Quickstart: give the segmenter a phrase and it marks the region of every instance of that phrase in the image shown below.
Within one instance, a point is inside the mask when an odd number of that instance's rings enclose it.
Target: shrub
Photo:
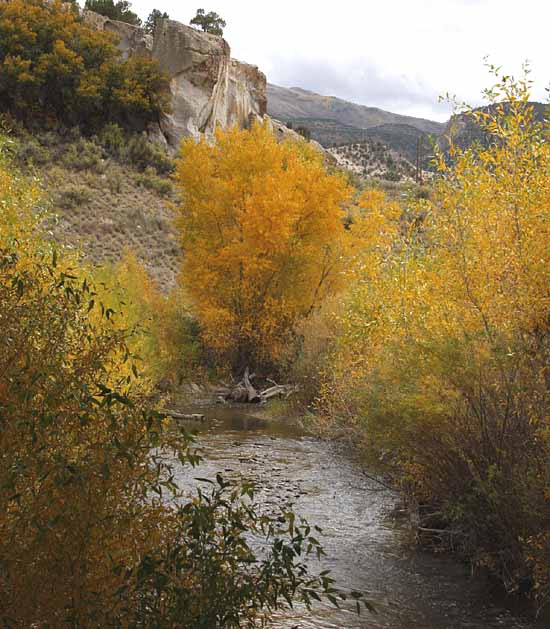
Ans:
[[[34,165],[38,166],[43,165],[51,161],[52,157],[50,150],[34,138],[27,136],[17,141],[16,158],[22,163],[26,165]]]
[[[39,0],[10,0],[0,3],[0,106],[18,118],[35,123],[50,124],[61,121],[65,124],[80,124],[83,128],[94,129],[108,121],[117,121],[122,125],[144,127],[148,121],[155,120],[166,105],[167,81],[160,71],[156,63],[138,56],[125,60],[121,59],[113,36],[106,32],[99,32],[86,25],[75,11],[69,9],[57,0],[50,2]]]
[[[120,193],[122,189],[124,177],[123,173],[117,168],[113,168],[109,167],[106,173],[109,190],[113,193]]]
[[[174,169],[174,162],[161,147],[149,141],[146,134],[134,134],[129,139],[126,146],[125,155],[128,162],[143,170],[149,167],[154,168],[158,174],[170,174]]]
[[[157,176],[154,169],[151,167],[147,167],[144,173],[137,176],[136,180],[138,184],[146,188],[154,191],[163,196],[168,196],[172,191],[172,182],[168,179]]]
[[[200,370],[200,340],[190,313],[189,305],[184,301],[180,291],[167,296],[162,293],[143,265],[130,250],[125,249],[121,259],[116,263],[104,265],[93,270],[94,282],[110,287],[109,293],[104,300],[105,306],[111,308],[116,312],[123,310],[125,314],[123,325],[139,331],[127,341],[133,353],[143,359],[143,370],[153,384],[168,378],[176,382]]]
[[[159,174],[163,175],[170,174],[174,168],[174,162],[162,147],[150,141],[145,133],[139,134],[129,134],[124,132],[119,125],[112,123],[104,126],[97,136],[98,143],[102,145],[109,154],[119,160],[133,165],[142,170],[152,168]]]
[[[64,147],[62,158],[62,162],[67,168],[77,170],[98,170],[103,160],[103,152],[100,146],[91,141],[84,138],[80,138],[75,142],[73,142]]]
[[[68,184],[60,189],[55,195],[55,201],[56,205],[64,209],[71,209],[88,203],[92,198],[92,194],[89,188],[85,186],[76,184]]]
[[[431,508],[431,517],[454,532],[453,540],[476,565],[487,566],[500,577],[510,593],[530,589],[541,605],[550,599],[550,575],[547,561],[550,524],[550,431],[548,421],[548,363],[550,358],[549,273],[548,255],[550,192],[550,149],[547,122],[537,122],[528,100],[528,82],[504,78],[490,95],[498,95],[509,104],[494,103],[491,109],[470,114],[492,139],[487,148],[475,146],[466,151],[456,150],[450,169],[440,155],[441,175],[429,200],[420,199],[414,210],[405,214],[390,251],[383,251],[363,270],[343,321],[345,329],[326,374],[323,409],[331,425],[349,429],[372,461],[395,475],[417,500]]]
[[[322,552],[309,527],[284,509],[273,517],[259,515],[250,486],[229,484],[220,477],[192,498],[177,488],[173,481],[179,464],[197,464],[198,460],[188,449],[190,439],[152,408],[150,387],[127,343],[136,331],[123,308],[116,313],[108,306],[109,288],[93,286],[68,252],[57,251],[37,233],[36,205],[39,197],[34,182],[20,178],[11,166],[0,163],[0,350],[0,557],[0,617],[14,626],[69,626],[220,627],[259,626],[264,615],[296,598],[308,605],[322,594],[335,601],[339,594],[329,576],[311,576],[305,561],[310,550]],[[251,540],[261,538],[263,551],[255,555]]]
[[[109,123],[103,126],[97,135],[97,141],[110,155],[118,159],[121,159],[125,153],[126,145],[126,137],[121,127],[115,123]]]

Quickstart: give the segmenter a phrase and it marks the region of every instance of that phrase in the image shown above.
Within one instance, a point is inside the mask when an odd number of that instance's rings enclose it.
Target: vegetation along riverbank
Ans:
[[[154,14],[145,30],[125,3],[90,3],[99,13],[82,10],[77,3],[9,0],[0,2],[0,560],[0,625],[8,627],[253,627],[268,623],[276,611],[299,601],[307,608],[322,600],[336,606],[351,599],[361,614],[375,614],[377,604],[366,593],[344,588],[307,558],[324,554],[318,529],[284,503],[268,513],[256,503],[253,484],[216,475],[192,493],[176,482],[182,466],[201,466],[190,435],[169,416],[202,395],[223,405],[243,403],[265,415],[304,417],[309,430],[330,439],[344,439],[368,470],[405,496],[419,540],[493,575],[509,594],[526,598],[537,614],[550,604],[550,427],[548,411],[550,340],[550,128],[547,115],[531,102],[529,75],[514,79],[497,71],[484,108],[466,109],[455,119],[462,130],[461,142],[433,140],[431,165],[393,169],[388,179],[371,179],[384,168],[347,171],[322,146],[266,115],[265,78],[256,67],[231,59],[220,16],[198,12],[200,31]],[[113,20],[106,8],[125,9]],[[383,160],[384,146],[377,140],[377,159]],[[466,143],[463,129],[476,130]],[[385,131],[394,139],[398,123]],[[318,455],[319,444],[303,450]]]

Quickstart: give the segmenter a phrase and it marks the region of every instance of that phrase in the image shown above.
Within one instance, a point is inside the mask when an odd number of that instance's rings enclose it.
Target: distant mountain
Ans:
[[[416,148],[416,136],[422,134],[438,136],[444,130],[445,124],[425,119],[396,114],[377,108],[357,104],[332,96],[324,96],[297,87],[289,88],[268,84],[267,91],[267,109],[270,116],[286,123],[290,122],[295,127],[301,126],[309,129],[312,137],[326,147],[359,142],[371,139],[383,142],[393,149],[403,153],[409,159],[413,159]]]
[[[433,155],[432,144],[437,143],[444,152],[448,149],[447,136],[452,133],[456,146],[464,149],[476,141],[486,145],[491,142],[490,136],[483,132],[471,117],[463,114],[453,115],[446,124],[425,119],[391,113],[381,109],[357,104],[332,96],[324,96],[296,87],[288,88],[267,84],[267,112],[271,117],[307,134],[326,148],[339,150],[331,151],[338,162],[359,174],[394,177],[396,172],[402,177],[408,177],[411,164],[416,164],[418,152],[422,169],[429,169]],[[536,116],[540,121],[548,112],[548,106],[532,101]],[[490,110],[490,106],[481,108],[484,112]],[[383,156],[381,144],[386,152]]]
[[[439,134],[443,128],[443,124],[429,120],[391,113],[378,108],[360,105],[332,96],[324,96],[297,87],[288,88],[267,84],[268,114],[276,119],[284,121],[292,121],[298,119],[322,119],[329,120],[361,129],[365,129],[389,123],[410,125],[426,133]]]

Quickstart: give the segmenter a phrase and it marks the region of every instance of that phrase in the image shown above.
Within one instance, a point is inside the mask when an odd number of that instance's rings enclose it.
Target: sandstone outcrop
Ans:
[[[153,48],[153,37],[145,32],[143,29],[124,22],[117,21],[92,11],[84,10],[83,15],[84,19],[89,25],[98,30],[102,30],[114,33],[118,40],[118,46],[122,53],[122,57],[126,59],[133,54],[142,54],[150,56]]]
[[[118,38],[123,57],[127,57],[133,54],[145,54],[158,61],[162,70],[170,77],[171,101],[171,111],[162,115],[158,127],[152,128],[151,133],[159,140],[159,131],[170,146],[176,147],[183,137],[198,137],[200,133],[212,134],[218,124],[225,128],[236,124],[242,128],[248,127],[253,119],[262,119],[266,113],[266,76],[255,66],[243,63],[231,58],[229,45],[223,38],[201,32],[173,20],[159,20],[153,38],[141,28],[107,18],[86,10],[83,18],[96,29],[113,32]]]

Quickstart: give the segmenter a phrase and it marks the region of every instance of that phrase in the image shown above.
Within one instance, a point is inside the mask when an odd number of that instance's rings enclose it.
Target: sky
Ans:
[[[233,57],[258,66],[267,76],[269,82],[288,87],[298,86],[324,95],[333,96],[398,113],[444,121],[453,107],[448,103],[438,103],[438,96],[449,93],[474,106],[482,103],[482,90],[495,82],[483,63],[486,57],[507,74],[520,75],[524,61],[530,62],[534,100],[547,101],[546,89],[550,82],[550,53],[549,46],[550,0],[340,0],[329,2],[314,0],[279,0],[268,3],[256,0],[182,0],[133,0],[132,7],[143,19],[154,7],[167,12],[171,18],[188,24],[199,7],[217,12],[228,22],[224,34],[230,45]]]

